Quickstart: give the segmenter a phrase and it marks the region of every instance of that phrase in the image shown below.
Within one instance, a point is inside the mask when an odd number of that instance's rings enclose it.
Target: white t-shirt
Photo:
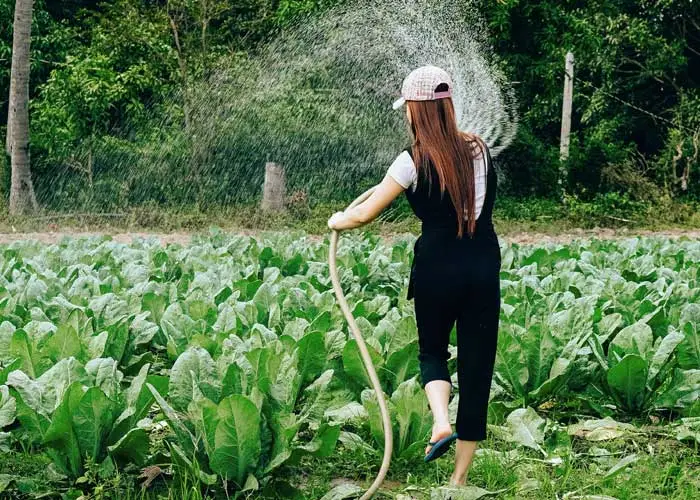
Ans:
[[[416,167],[409,153],[405,150],[396,158],[388,170],[388,174],[399,184],[406,189],[410,188],[415,191],[418,179]],[[480,152],[474,159],[475,193],[475,217],[478,218],[481,212],[484,203],[486,192],[486,182],[487,176],[484,155]]]

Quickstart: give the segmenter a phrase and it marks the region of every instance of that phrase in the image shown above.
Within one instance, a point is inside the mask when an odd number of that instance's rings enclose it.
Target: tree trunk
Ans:
[[[13,107],[13,97],[14,93],[13,86],[13,82],[11,78],[10,83],[10,92],[8,102],[8,117],[6,131],[6,154],[9,156],[12,152],[12,124],[9,116]]]
[[[11,105],[8,118],[8,128],[11,132],[10,142],[11,156],[11,186],[9,204],[10,214],[20,214],[34,211],[38,208],[31,178],[29,144],[29,115],[28,110],[29,96],[30,49],[33,0],[16,0],[14,22],[13,44],[11,74],[11,93],[9,101]]]
[[[182,82],[183,102],[183,109],[186,133],[190,134],[191,128],[191,117],[190,100],[188,84],[188,74],[186,58],[180,40],[178,27],[174,17],[169,12],[167,12],[175,43],[179,69]]]

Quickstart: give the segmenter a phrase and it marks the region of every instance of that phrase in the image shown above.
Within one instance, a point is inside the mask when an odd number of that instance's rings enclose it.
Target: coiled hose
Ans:
[[[337,245],[339,237],[339,230],[333,230],[331,235],[329,253],[329,272],[337,300],[358,346],[362,359],[377,398],[382,418],[383,429],[385,440],[383,460],[379,471],[373,483],[360,499],[367,500],[376,492],[382,483],[389,468],[393,445],[393,434],[389,412],[382,388],[365,342],[352,314],[341,287],[336,262]],[[364,201],[371,195],[375,188],[374,186],[362,194],[346,208],[351,209]]]

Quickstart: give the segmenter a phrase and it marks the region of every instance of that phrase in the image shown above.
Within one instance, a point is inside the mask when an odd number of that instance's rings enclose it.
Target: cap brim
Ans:
[[[401,97],[393,103],[392,108],[395,110],[399,108],[404,105],[406,101],[405,98]]]

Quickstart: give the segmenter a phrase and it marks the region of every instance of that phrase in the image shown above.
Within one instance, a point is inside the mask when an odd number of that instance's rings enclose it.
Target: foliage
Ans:
[[[112,4],[98,17],[88,17],[86,22],[91,28],[89,46],[81,46],[66,57],[60,66],[52,71],[47,80],[38,88],[39,98],[32,103],[33,144],[53,169],[63,163],[92,178],[93,172],[92,159],[76,157],[76,148],[84,141],[89,142],[127,126],[137,124],[150,103],[162,99],[167,81],[174,70],[174,56],[167,36],[160,32],[164,17],[155,10],[125,1]],[[95,148],[91,143],[86,148]]]
[[[494,41],[494,49],[504,62],[504,68],[518,84],[521,107],[521,127],[515,147],[505,153],[503,163],[511,176],[518,178],[518,183],[509,187],[513,193],[526,194],[557,186],[550,181],[543,187],[539,181],[542,175],[556,176],[558,149],[564,57],[569,50],[576,55],[572,152],[568,165],[571,187],[575,193],[592,195],[612,190],[626,190],[627,186],[606,182],[602,175],[604,167],[614,168],[626,162],[639,150],[652,168],[635,167],[637,174],[657,181],[657,185],[676,193],[680,191],[675,185],[677,174],[668,172],[668,160],[657,161],[667,130],[672,134],[675,128],[655,119],[646,112],[669,119],[669,111],[682,102],[686,93],[697,86],[697,76],[690,69],[698,57],[697,39],[700,10],[696,2],[681,0],[661,2],[559,1],[531,2],[514,0],[501,2],[476,2],[483,7]],[[671,181],[660,185],[657,179],[665,174]],[[674,148],[675,144],[670,140],[665,147]],[[698,117],[696,109],[690,116]]]
[[[249,1],[213,0],[200,1],[76,0],[69,2],[36,2],[33,31],[31,88],[32,152],[36,190],[43,206],[89,210],[104,206],[118,208],[147,204],[217,206],[258,196],[261,168],[251,175],[250,165],[261,165],[270,155],[283,156],[298,174],[290,180],[294,189],[309,187],[320,168],[352,155],[360,164],[384,164],[388,159],[365,158],[362,141],[391,124],[380,121],[340,138],[323,135],[334,113],[340,122],[345,111],[338,100],[320,101],[324,114],[289,101],[268,102],[264,115],[243,109],[229,111],[241,124],[235,132],[213,125],[221,134],[215,138],[202,126],[203,96],[196,88],[209,88],[224,68],[245,73],[281,31],[337,4],[338,0]],[[486,19],[491,45],[506,73],[516,83],[521,116],[518,137],[500,159],[502,192],[515,197],[556,195],[563,59],[568,49],[576,55],[573,132],[568,163],[568,192],[585,203],[610,193],[628,195],[632,201],[661,203],[672,196],[698,197],[698,98],[696,93],[700,6],[689,0],[631,2],[604,0],[538,2],[515,0],[495,2],[471,1]],[[0,0],[0,61],[10,61],[13,0]],[[376,169],[351,169],[341,161],[336,169],[350,172],[343,184],[376,182]],[[285,136],[270,141],[270,151],[257,151],[256,128],[262,124],[275,124],[272,130]],[[0,64],[0,96],[9,94],[9,64]],[[317,192],[314,198],[349,197],[351,193]],[[309,113],[300,123],[291,108]],[[0,106],[0,121],[6,119],[6,105]],[[171,179],[178,179],[181,185],[170,186]]]
[[[155,240],[139,240],[129,246],[101,237],[67,240],[53,247],[25,241],[3,247],[0,256],[0,306],[4,322],[0,324],[0,450],[21,446],[43,450],[61,473],[87,488],[94,474],[107,477],[113,469],[168,463],[178,479],[212,491],[242,492],[288,486],[288,471],[309,458],[329,457],[338,444],[379,456],[383,441],[379,412],[355,343],[334,300],[326,263],[328,243],[292,233],[273,234],[256,239],[213,231],[187,246],[162,246]],[[614,242],[579,242],[566,246],[504,247],[502,271],[503,305],[491,405],[494,436],[533,450],[554,461],[571,452],[567,431],[534,410],[555,402],[597,418],[570,429],[570,434],[594,440],[629,432],[631,426],[611,420],[645,413],[682,418],[669,430],[681,440],[693,439],[700,410],[700,292],[697,276],[700,248],[698,241],[636,238]],[[380,376],[394,423],[395,455],[411,460],[421,453],[432,427],[431,414],[418,380],[417,341],[412,306],[404,297],[413,237],[398,238],[388,245],[369,234],[342,238],[338,254],[341,281]],[[454,398],[449,409],[453,418],[458,398]]]

